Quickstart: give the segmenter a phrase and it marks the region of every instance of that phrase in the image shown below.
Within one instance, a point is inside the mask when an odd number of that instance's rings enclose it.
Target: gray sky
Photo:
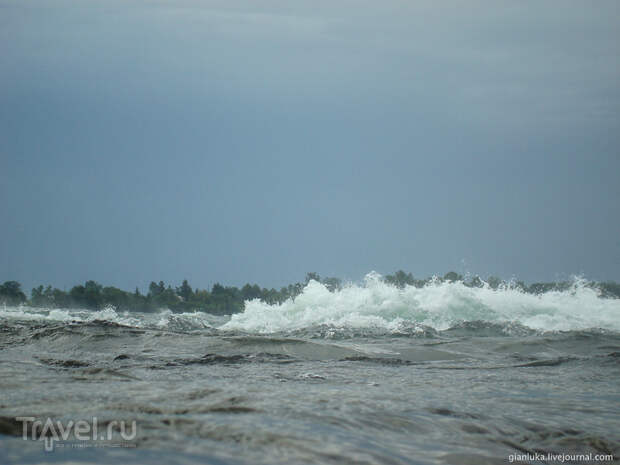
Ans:
[[[0,0],[0,280],[19,279],[27,290],[39,283],[68,287],[89,278],[128,289],[159,279],[176,284],[186,277],[194,286],[209,287],[216,281],[238,285],[249,281],[272,287],[303,279],[306,270],[357,280],[370,270],[386,273],[402,268],[420,277],[451,270],[535,281],[563,278],[578,272],[594,279],[620,279],[620,2],[590,1],[282,1]]]

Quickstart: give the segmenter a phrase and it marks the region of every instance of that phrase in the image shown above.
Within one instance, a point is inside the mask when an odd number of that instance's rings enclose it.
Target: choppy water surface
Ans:
[[[604,299],[578,283],[570,291],[531,296],[515,290],[469,289],[457,283],[433,284],[421,289],[391,287],[370,276],[364,286],[351,286],[333,294],[313,281],[298,298],[275,307],[256,301],[246,303],[246,311],[231,318],[195,313],[120,314],[111,309],[95,312],[55,309],[0,308],[0,463],[36,463],[50,461],[148,463],[448,463],[452,464],[505,463],[512,453],[620,454],[620,300]],[[129,442],[136,448],[113,448],[100,441],[89,448],[44,451],[42,441],[21,440],[21,424],[12,420],[18,415],[66,422],[96,417],[102,426],[113,420],[137,421],[137,436]],[[109,444],[128,445],[118,434]]]

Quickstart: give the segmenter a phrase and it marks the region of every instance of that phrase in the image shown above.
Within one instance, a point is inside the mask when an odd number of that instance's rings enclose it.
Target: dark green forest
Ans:
[[[307,273],[304,281],[291,284],[278,290],[262,288],[256,284],[247,284],[240,288],[233,286],[224,286],[218,283],[214,284],[210,290],[191,287],[186,279],[177,288],[163,282],[151,282],[147,294],[142,294],[137,287],[133,293],[111,286],[104,286],[92,280],[73,287],[68,291],[41,285],[32,289],[29,299],[23,291],[18,281],[7,281],[0,285],[0,304],[9,305],[28,305],[33,307],[54,308],[83,308],[97,310],[113,305],[117,310],[151,312],[166,308],[176,312],[181,312],[198,310],[214,314],[231,314],[243,311],[245,300],[258,299],[270,304],[281,303],[300,294],[310,280],[321,282],[332,292],[342,287],[342,281],[337,278],[323,278],[316,273]],[[518,289],[529,294],[540,294],[552,291],[562,291],[570,289],[573,285],[572,281],[532,283],[528,285],[521,281],[507,282],[492,276],[483,280],[477,276],[466,278],[453,271],[447,273],[442,277],[415,279],[412,274],[400,270],[382,278],[386,283],[402,288],[408,285],[420,288],[432,282],[461,282],[468,287],[483,287],[485,282],[494,290],[503,286]],[[603,298],[620,298],[620,284],[613,282],[592,282],[585,285],[599,291]]]

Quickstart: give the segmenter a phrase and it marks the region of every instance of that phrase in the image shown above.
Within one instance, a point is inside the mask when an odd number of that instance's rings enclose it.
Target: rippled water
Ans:
[[[578,286],[571,291],[535,297],[512,290],[468,289],[455,284],[398,290],[373,281],[333,293],[312,282],[299,298],[279,306],[248,302],[245,313],[229,318],[196,313],[119,314],[111,309],[98,312],[52,309],[3,308],[0,317],[0,463],[29,463],[73,461],[77,463],[382,463],[505,463],[513,453],[620,454],[620,301],[600,298],[593,291]],[[137,436],[127,442],[116,432],[112,441],[92,441],[89,448],[71,449],[66,444],[82,444],[71,438],[53,452],[44,452],[43,441],[21,440],[22,424],[14,420],[18,415],[66,422],[96,417],[101,426],[115,420],[136,421]]]

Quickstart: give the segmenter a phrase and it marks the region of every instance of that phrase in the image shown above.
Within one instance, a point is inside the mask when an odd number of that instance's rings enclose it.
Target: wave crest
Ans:
[[[602,328],[620,331],[620,299],[603,299],[597,291],[586,286],[583,280],[575,279],[571,289],[564,291],[552,291],[538,295],[527,294],[516,287],[506,286],[494,289],[486,284],[478,288],[465,286],[462,282],[448,282],[432,281],[423,287],[407,286],[399,288],[384,282],[379,274],[373,272],[367,275],[362,285],[351,284],[332,293],[321,283],[311,280],[300,295],[281,304],[270,305],[259,300],[246,301],[244,312],[234,316],[219,329],[264,333],[294,331],[323,325],[351,328],[381,328],[395,333],[405,325],[420,325],[442,331],[466,322],[507,323],[539,331],[563,331]]]

